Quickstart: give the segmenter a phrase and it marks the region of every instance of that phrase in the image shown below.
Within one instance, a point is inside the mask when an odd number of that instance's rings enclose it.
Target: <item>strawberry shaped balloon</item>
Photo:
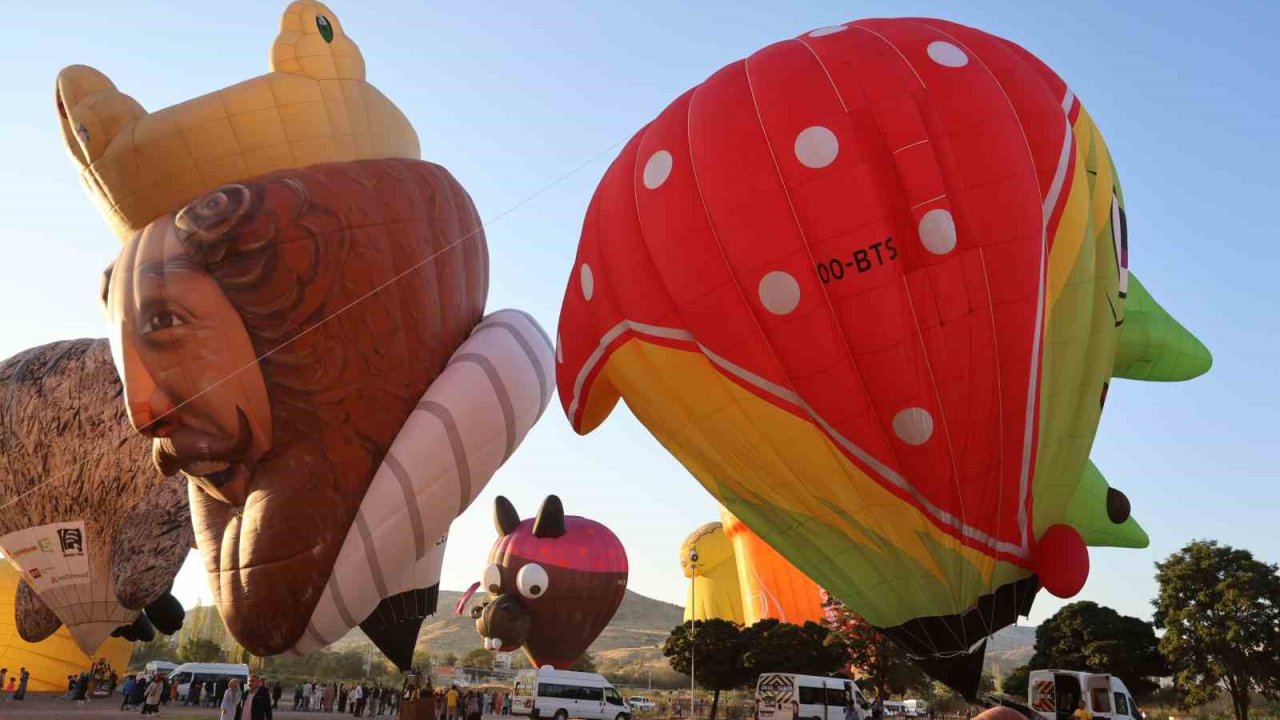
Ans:
[[[512,504],[502,495],[495,500],[495,523],[499,536],[490,553],[490,561],[481,584],[489,594],[489,600],[473,608],[477,631],[489,649],[508,652],[522,647],[535,666],[566,669],[580,657],[608,624],[624,598],[628,573],[627,555],[619,540],[605,525],[579,516],[565,516],[560,498],[551,494],[544,501],[535,519],[521,521]]]
[[[562,403],[575,430],[585,434],[603,422],[620,399],[728,510],[814,581],[901,643],[930,673],[972,697],[979,684],[985,638],[1026,612],[1040,587],[1066,597],[1079,590],[1088,573],[1088,545],[1146,546],[1146,535],[1129,514],[1129,502],[1087,459],[1112,378],[1183,381],[1209,369],[1209,351],[1157,305],[1130,270],[1129,222],[1115,165],[1097,126],[1067,83],[1027,50],[1007,40],[942,19],[866,19],[813,30],[730,63],[677,99],[636,134],[605,174],[589,207],[560,316],[556,379]]]

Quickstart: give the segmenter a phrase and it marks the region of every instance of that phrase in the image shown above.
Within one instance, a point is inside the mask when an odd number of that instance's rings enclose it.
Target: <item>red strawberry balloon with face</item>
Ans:
[[[472,610],[478,632],[490,650],[511,651],[522,647],[535,666],[566,669],[580,657],[608,624],[624,597],[628,572],[626,552],[617,537],[602,524],[579,516],[565,516],[560,498],[551,494],[544,501],[535,519],[521,521],[513,505],[503,496],[495,499],[495,524],[500,536],[494,545],[481,583],[491,598]]]

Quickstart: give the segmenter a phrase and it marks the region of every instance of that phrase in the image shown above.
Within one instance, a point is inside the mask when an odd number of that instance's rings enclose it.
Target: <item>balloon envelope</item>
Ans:
[[[132,625],[140,610],[167,594],[193,542],[186,490],[179,480],[163,477],[152,464],[149,444],[130,429],[120,399],[121,387],[105,340],[72,340],[27,349],[0,364],[0,390],[8,400],[0,405],[0,435],[5,438],[0,460],[0,496],[13,503],[0,511],[0,553],[24,577],[20,620],[26,637],[36,642],[62,624],[67,626],[83,652],[92,654],[119,627]],[[37,628],[26,622],[38,617]]]
[[[14,597],[21,575],[6,563],[0,563],[0,667],[8,668],[10,677],[14,677],[21,667],[26,667],[31,674],[27,690],[34,692],[65,692],[67,685],[67,676],[90,670],[96,660],[103,659],[123,678],[133,649],[133,643],[119,638],[108,638],[90,655],[83,652],[70,632],[64,627],[37,643],[27,642],[19,636],[14,619]]]
[[[724,506],[803,572],[905,646],[932,674],[971,696],[978,686],[985,637],[1029,611],[1042,568],[1079,559],[1035,551],[1039,538],[1054,524],[1094,527],[1090,541],[1141,546],[1146,536],[1131,518],[1108,519],[1105,502],[1073,503],[1108,495],[1101,474],[1086,472],[1087,458],[1112,375],[1141,376],[1129,358],[1140,356],[1166,379],[1185,379],[1208,369],[1208,351],[1170,318],[1146,314],[1169,334],[1144,332],[1120,373],[1115,366],[1130,287],[1128,225],[1116,172],[1099,130],[1070,87],[1040,60],[1012,42],[954,23],[929,19],[873,19],[823,28],[774,44],[726,66],[680,97],[636,134],[607,171],[589,206],[560,316],[557,376],[563,408],[576,430],[587,433],[605,419],[619,398]],[[1185,364],[1155,362],[1171,350],[1190,358]]]

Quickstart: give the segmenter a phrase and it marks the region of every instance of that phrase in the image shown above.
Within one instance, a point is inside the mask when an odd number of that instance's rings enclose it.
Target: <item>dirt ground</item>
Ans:
[[[114,720],[141,715],[137,709],[126,712],[119,710],[121,699],[118,694],[109,698],[91,700],[81,707],[67,700],[61,695],[51,694],[28,694],[23,701],[12,701],[7,693],[0,700],[0,720]],[[219,710],[212,708],[196,708],[177,706],[162,706],[158,715],[148,717],[163,720],[178,718],[196,718],[215,719],[219,717]],[[285,698],[281,698],[281,707],[275,712],[278,718],[292,720],[328,718],[332,720],[351,717],[350,713],[295,712],[291,710],[292,698],[288,699],[290,707],[285,707]],[[395,716],[387,714],[379,717],[390,718]]]

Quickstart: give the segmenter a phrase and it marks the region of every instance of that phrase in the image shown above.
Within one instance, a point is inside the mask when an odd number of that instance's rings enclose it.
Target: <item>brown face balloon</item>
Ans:
[[[487,251],[480,222],[469,196],[445,169],[423,161],[388,159],[332,163],[275,172],[213,190],[151,223],[129,240],[108,274],[104,298],[112,328],[112,346],[133,427],[152,439],[152,459],[161,472],[181,473],[189,479],[193,519],[218,606],[233,635],[251,652],[266,656],[290,649],[302,635],[366,491],[393,440],[423,394],[481,318],[487,293]]]
[[[607,527],[586,518],[565,515],[559,497],[552,495],[545,500],[535,519],[522,521],[507,498],[498,496],[495,506],[495,523],[500,536],[491,550],[490,563],[481,582],[491,599],[473,609],[477,631],[489,650],[511,651],[522,647],[535,666],[568,669],[589,647],[611,620],[624,598],[629,567],[624,547]]]

